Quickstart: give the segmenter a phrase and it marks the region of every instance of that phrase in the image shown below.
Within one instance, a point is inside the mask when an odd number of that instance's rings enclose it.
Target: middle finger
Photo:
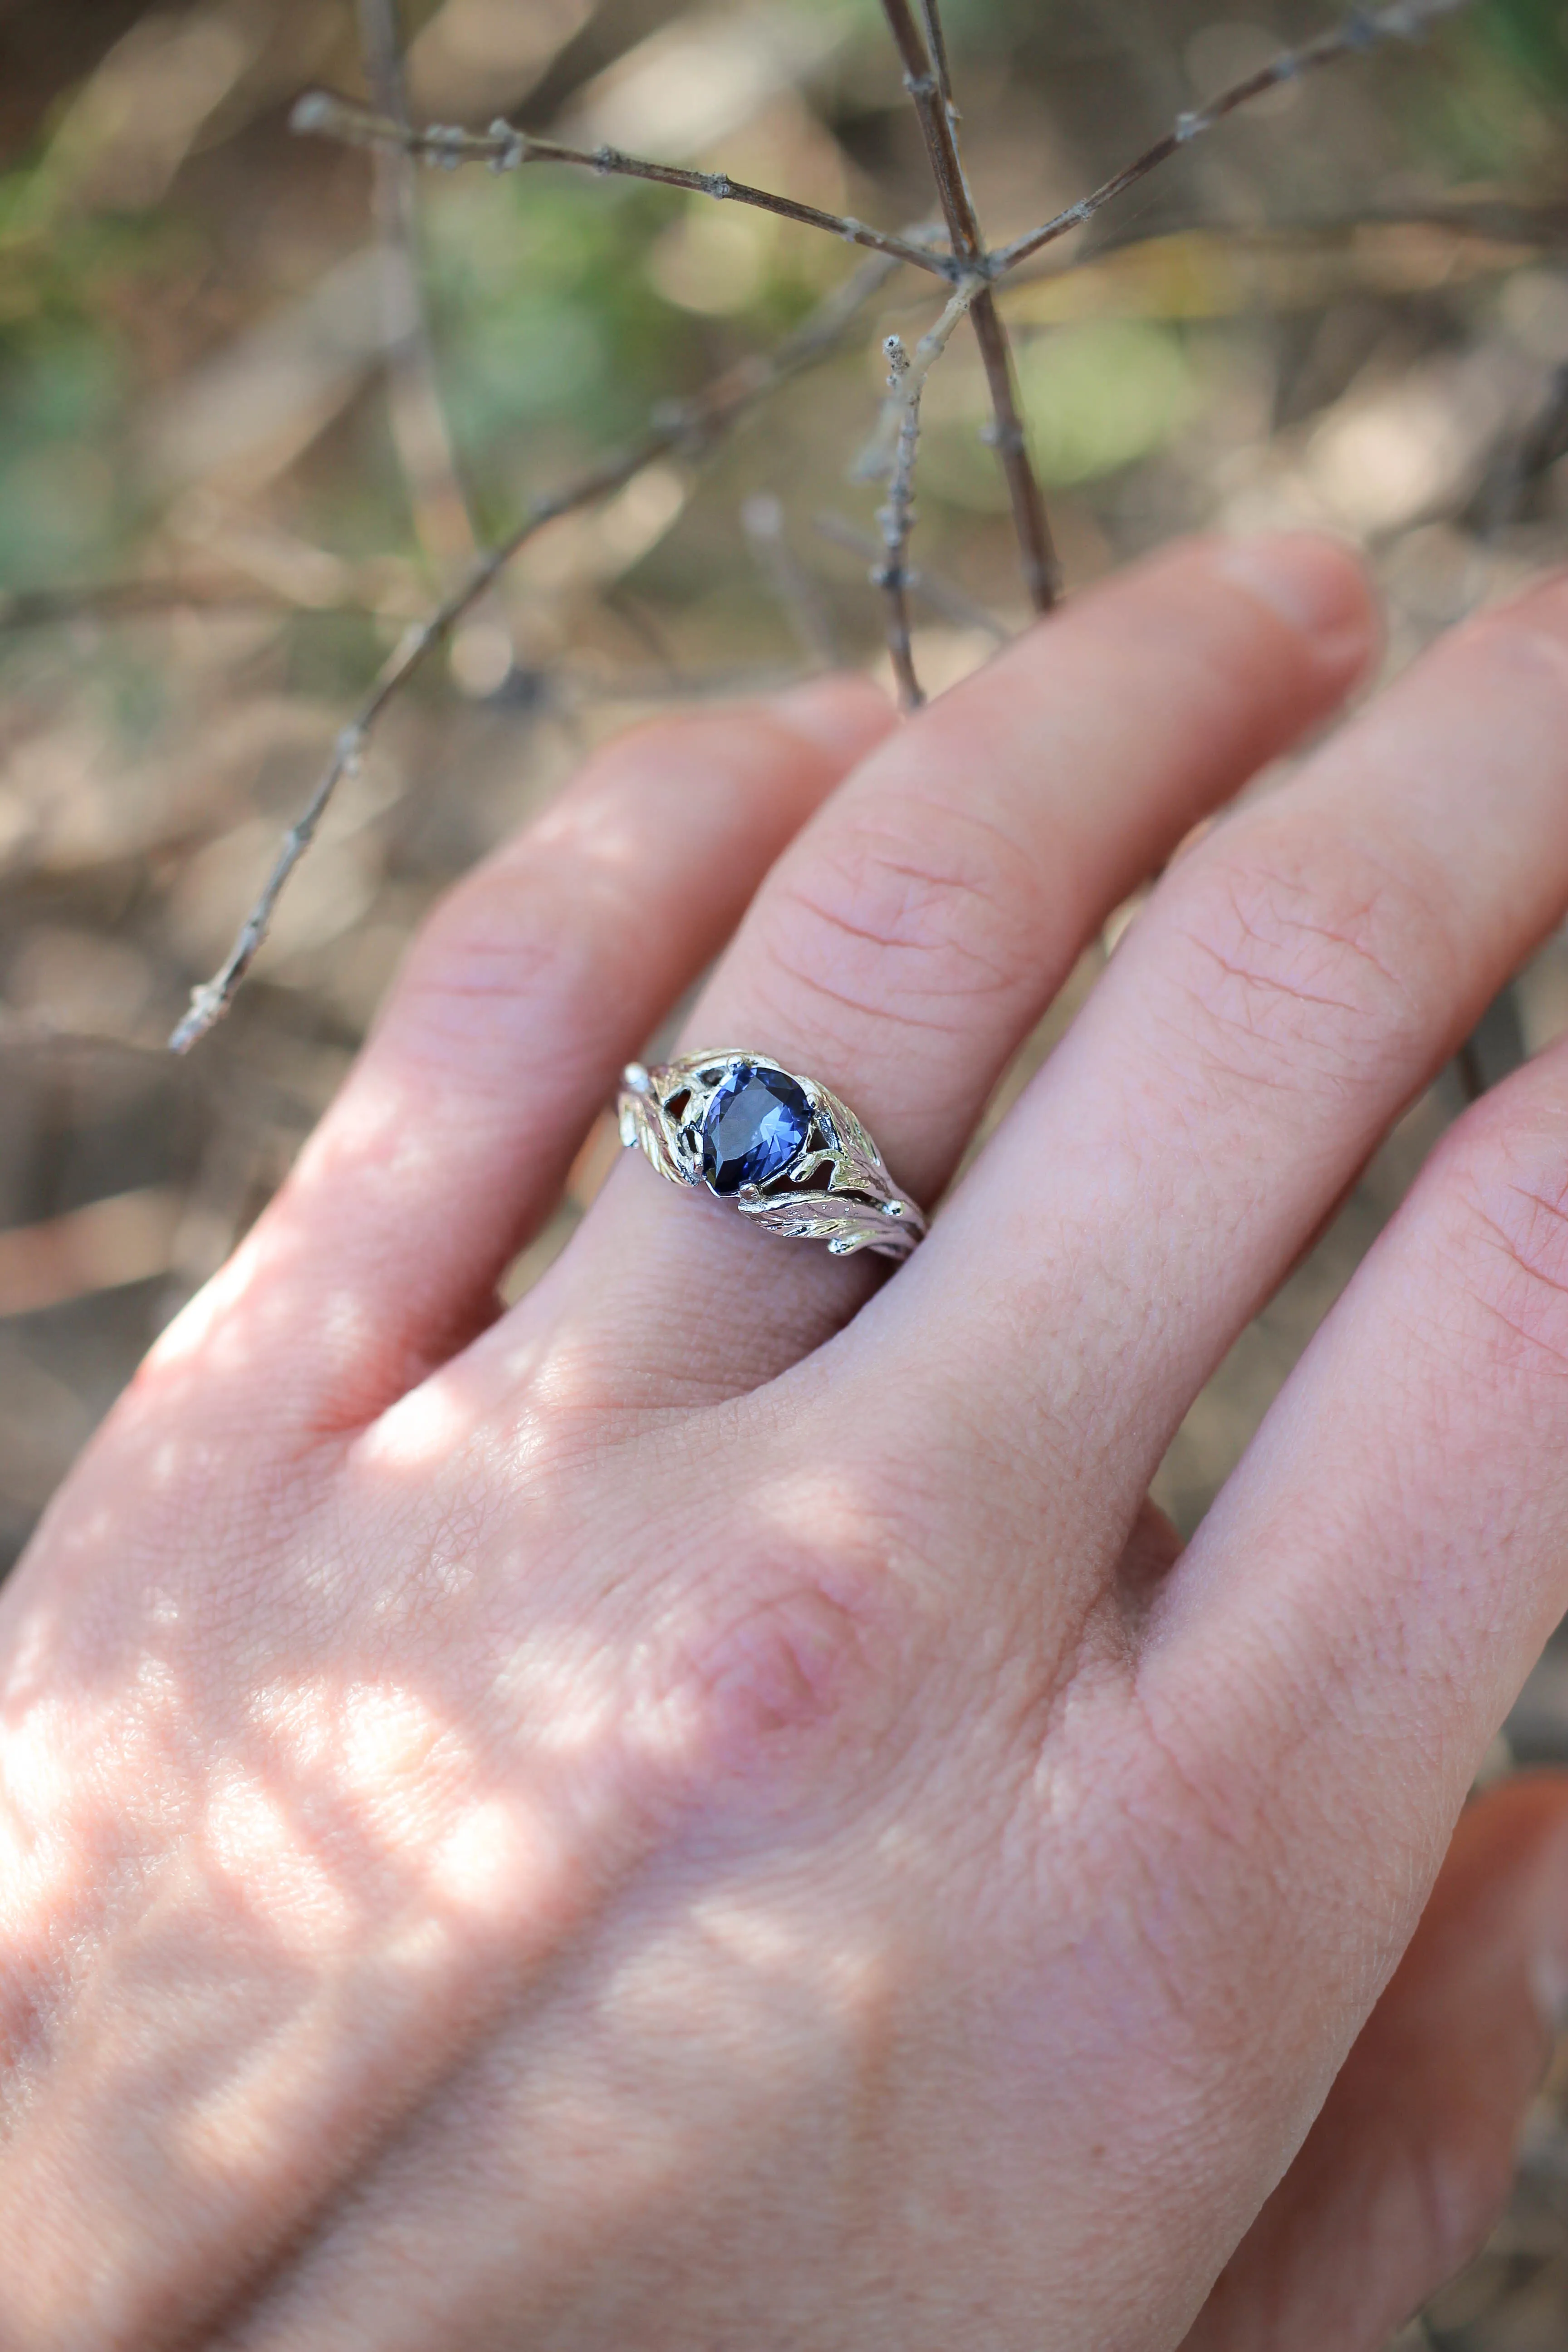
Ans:
[[[1089,1557],[1111,1557],[1180,1419],[1226,1349],[1273,1289],[1394,1120],[1439,1067],[1568,904],[1568,580],[1559,579],[1447,639],[1315,758],[1285,791],[1237,814],[1173,869],[1139,918],[1062,1047],[1036,1079],[865,1336],[871,1380],[915,1356],[931,1369],[915,1428],[943,1419],[960,1385],[977,1396],[996,1444],[1036,1460],[1038,1475],[1016,1482],[1019,1512],[1037,1510],[1037,1480],[1094,1466],[1078,1486],[1106,1524]]]

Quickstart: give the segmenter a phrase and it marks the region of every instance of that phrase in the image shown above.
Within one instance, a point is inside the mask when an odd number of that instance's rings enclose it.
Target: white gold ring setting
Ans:
[[[865,1249],[896,1260],[907,1257],[926,1234],[927,1222],[918,1205],[896,1187],[869,1133],[843,1101],[817,1081],[788,1072],[755,1051],[700,1052],[651,1069],[634,1063],[624,1071],[617,1109],[622,1144],[639,1147],[662,1177],[689,1189],[704,1187],[766,1232],[824,1242],[834,1255],[848,1256]]]

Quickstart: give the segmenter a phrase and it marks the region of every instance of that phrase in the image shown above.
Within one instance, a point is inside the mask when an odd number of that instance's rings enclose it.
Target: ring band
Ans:
[[[793,1237],[825,1241],[831,1255],[847,1257],[865,1248],[897,1260],[907,1256],[925,1235],[928,1222],[918,1206],[893,1184],[876,1145],[858,1119],[837,1096],[815,1080],[789,1073],[753,1051],[697,1053],[653,1069],[633,1063],[624,1071],[617,1111],[623,1145],[640,1147],[660,1175],[689,1189],[703,1185],[763,1230]]]

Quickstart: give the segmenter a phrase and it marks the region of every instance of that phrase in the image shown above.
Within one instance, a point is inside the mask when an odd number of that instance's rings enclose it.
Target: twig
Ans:
[[[76,621],[132,617],[189,608],[288,612],[299,609],[279,591],[258,584],[237,585],[231,581],[161,579],[153,578],[84,583],[77,587],[0,592],[0,635]],[[363,603],[355,600],[317,610],[370,610]]]
[[[1002,623],[982,604],[952,583],[916,566],[905,564],[905,586],[911,595],[921,597],[938,614],[958,627],[978,630],[989,635],[998,646],[1008,642],[1010,633]],[[832,511],[821,511],[813,518],[814,528],[825,538],[870,563],[880,562],[882,551],[877,539]]]
[[[873,584],[883,589],[888,605],[887,645],[897,683],[900,708],[908,714],[922,706],[926,698],[914,666],[908,599],[907,549],[914,520],[913,488],[919,440],[921,377],[910,383],[911,369],[909,354],[900,336],[891,334],[883,345],[889,364],[888,388],[900,413],[888,497],[877,518],[882,534],[883,554],[871,574]]]
[[[1471,0],[1393,0],[1393,5],[1371,10],[1352,9],[1341,25],[1295,50],[1288,50],[1196,110],[1179,116],[1173,127],[1136,159],[1083,199],[988,257],[987,272],[994,281],[1001,279],[1038,251],[1089,221],[1110,201],[1253,99],[1344,58],[1392,40],[1417,41],[1431,25],[1469,5]]]
[[[904,71],[905,87],[915,107],[955,257],[972,268],[984,249],[979,226],[965,179],[941,82],[908,0],[882,0],[883,11]]]
[[[929,49],[906,0],[882,0],[925,137],[952,245],[950,254],[730,179],[631,158],[607,146],[592,152],[535,139],[500,120],[484,135],[439,125],[416,131],[326,93],[311,93],[293,111],[295,130],[395,145],[445,166],[482,159],[501,172],[532,162],[563,162],[746,203],[870,248],[878,259],[868,264],[767,362],[754,359],[729,371],[705,392],[656,416],[640,440],[532,506],[508,539],[475,561],[459,584],[396,648],[340,740],[333,759],[283,845],[261,893],[219,973],[193,992],[192,1005],[169,1042],[184,1052],[226,1013],[264,940],[277,900],[312,838],[341,778],[360,761],[370,731],[386,707],[531,536],[546,523],[620,488],[652,458],[682,443],[710,438],[761,394],[831,349],[854,312],[885,283],[892,264],[906,263],[957,283],[984,361],[994,418],[993,436],[1006,477],[1031,602],[1046,610],[1057,594],[1056,560],[1040,489],[1029,464],[1013,383],[1009,343],[992,293],[994,285],[1248,100],[1276,86],[1384,40],[1418,38],[1431,24],[1469,4],[1468,0],[1404,0],[1349,16],[1342,26],[1267,66],[1176,122],[1169,133],[1089,196],[995,253],[985,252],[959,156],[944,68],[932,56],[942,46],[936,0],[920,0],[929,30]]]
[[[919,0],[921,26],[931,65],[936,76],[939,93],[951,120],[954,120],[950,68],[944,32],[937,0]]]
[[[350,143],[398,148],[437,167],[452,170],[466,163],[486,163],[496,172],[517,170],[527,164],[554,163],[587,168],[602,175],[626,176],[759,208],[942,277],[955,274],[951,257],[921,244],[732,178],[726,172],[701,173],[630,155],[606,145],[592,151],[531,136],[500,118],[483,133],[441,123],[412,128],[323,90],[309,92],[296,103],[289,121],[295,132],[338,138]]]
[[[877,435],[852,471],[858,478],[885,478],[889,484],[888,498],[876,515],[882,539],[881,552],[870,573],[872,584],[885,592],[888,614],[887,644],[904,710],[919,709],[925,699],[913,664],[908,602],[908,547],[915,519],[914,481],[919,447],[921,399],[929,372],[944,351],[958,322],[984,290],[984,279],[973,276],[956,289],[935,323],[918,342],[912,360],[899,334],[889,335],[882,347],[889,364],[888,393]]]
[[[944,352],[955,328],[984,289],[984,279],[973,275],[956,289],[932,326],[921,337],[902,373],[888,379],[888,392],[873,438],[854,462],[850,478],[859,480],[883,479],[891,477],[899,437],[910,399],[920,395],[931,367]],[[883,347],[890,356],[889,344],[902,340],[894,336]]]
[[[755,562],[773,590],[808,665],[817,671],[837,667],[838,651],[830,614],[818,584],[791,548],[785,530],[783,505],[776,496],[762,492],[746,499],[742,509],[742,529]]]
[[[973,298],[970,311],[985,373],[993,410],[992,439],[1007,484],[1026,593],[1037,612],[1049,611],[1059,595],[1059,570],[1042,492],[1031,465],[1017,401],[1008,335],[988,286]],[[993,275],[959,154],[952,110],[941,69],[934,66],[907,0],[882,0],[884,13],[905,70],[905,82],[919,116],[954,257],[966,274]],[[938,0],[921,0],[928,23],[940,26]]]
[[[382,251],[384,335],[392,436],[406,483],[416,533],[441,586],[474,557],[479,539],[458,469],[453,440],[442,403],[417,260],[414,166],[406,149],[386,142],[374,153],[374,203]],[[396,0],[358,0],[361,53],[367,83],[381,113],[401,126],[408,121],[405,83],[396,21]]]
[[[828,355],[858,310],[886,285],[893,261],[880,255],[862,266],[767,360],[749,359],[730,369],[697,395],[658,412],[642,437],[531,505],[509,536],[477,559],[457,588],[421,623],[407,632],[339,738],[331,759],[300,816],[284,836],[271,870],[224,964],[212,979],[194,989],[190,1007],[170,1038],[172,1051],[184,1053],[226,1013],[268,934],[276,904],[311,841],[341,780],[358,770],[372,731],[384,710],[526,542],[546,524],[618,490],[653,459],[681,445],[710,443],[746,407],[784,381]]]

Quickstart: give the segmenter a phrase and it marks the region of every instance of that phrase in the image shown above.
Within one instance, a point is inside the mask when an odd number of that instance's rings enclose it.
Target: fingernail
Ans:
[[[868,677],[854,673],[837,673],[795,686],[772,698],[770,708],[793,730],[815,743],[832,759],[847,765],[869,749],[892,727],[894,713],[886,698]]]
[[[1220,549],[1215,563],[1222,575],[1262,602],[1293,630],[1310,640],[1321,657],[1347,667],[1369,657],[1375,637],[1375,617],[1364,573],[1352,551],[1331,540],[1309,533],[1290,533],[1235,541]]]

